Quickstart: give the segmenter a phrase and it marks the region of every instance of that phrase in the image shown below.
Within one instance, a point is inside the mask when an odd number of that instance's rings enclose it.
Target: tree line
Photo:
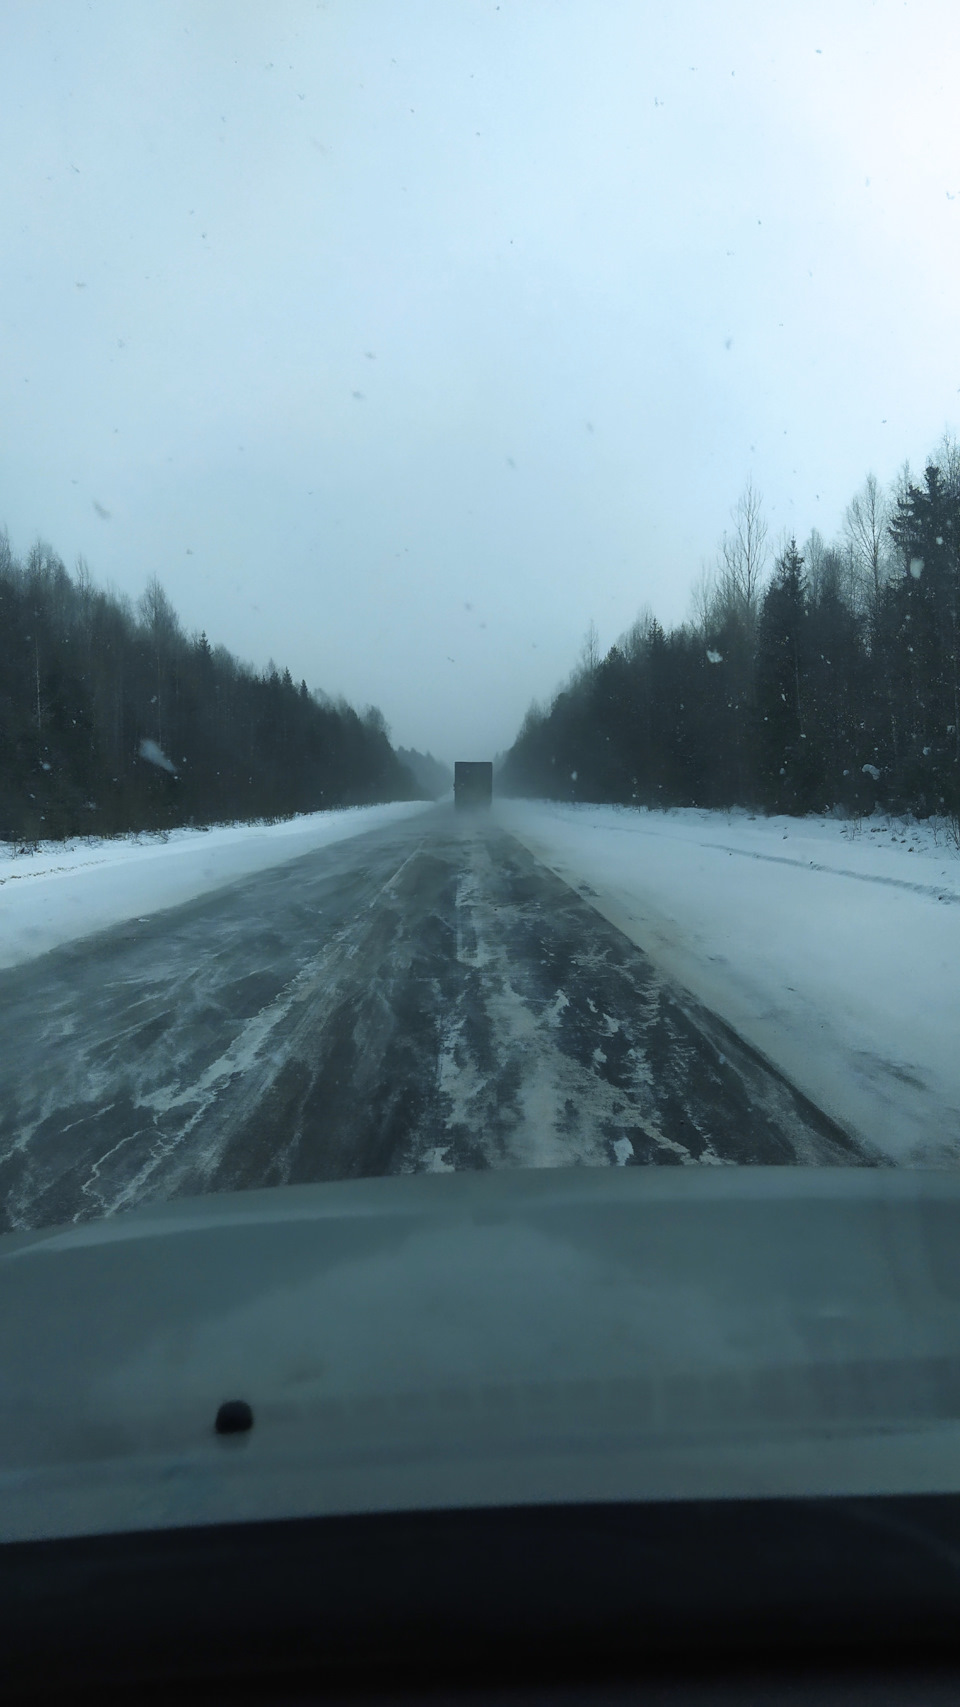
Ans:
[[[742,495],[719,547],[716,567],[696,588],[693,619],[668,633],[653,616],[645,616],[602,658],[591,633],[579,668],[547,708],[533,706],[503,764],[498,784],[503,792],[574,801],[751,808],[792,815],[838,808],[858,814],[875,809],[949,817],[960,832],[960,448],[946,437],[916,482],[907,466],[889,494],[870,475],[847,508],[842,535],[828,545],[815,529],[801,547],[793,537],[781,539],[771,570],[761,498],[751,484]]]
[[[0,535],[0,840],[24,840],[286,816],[322,808],[419,797],[422,791],[390,745],[383,719],[375,707],[361,715],[343,701],[333,703],[272,664],[261,673],[240,662],[224,647],[185,633],[158,580],[153,580],[136,606],[96,586],[82,559],[72,576],[52,549],[39,543],[19,562]]]
[[[452,790],[454,781],[453,773],[448,766],[428,752],[424,754],[415,749],[399,747],[395,750],[399,759],[411,772],[424,797],[436,800]]]

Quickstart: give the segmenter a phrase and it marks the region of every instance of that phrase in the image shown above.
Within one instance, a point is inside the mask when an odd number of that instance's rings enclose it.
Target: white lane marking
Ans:
[[[367,904],[368,909],[372,909],[386,892],[391,889],[407,866],[414,860],[421,851],[424,845],[422,840],[403,861]]]

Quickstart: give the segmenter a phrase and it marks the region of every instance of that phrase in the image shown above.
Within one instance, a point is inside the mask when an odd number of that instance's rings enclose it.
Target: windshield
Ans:
[[[0,1222],[5,1233],[99,1221],[130,1209],[213,1194],[377,1176],[556,1167],[953,1166],[960,1155],[957,970],[960,960],[960,504],[956,307],[960,186],[954,138],[960,26],[950,6],[466,4],[41,4],[6,7],[0,182],[4,311],[0,579]]]

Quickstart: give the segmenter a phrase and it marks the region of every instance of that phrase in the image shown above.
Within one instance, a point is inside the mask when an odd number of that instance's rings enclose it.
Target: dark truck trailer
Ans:
[[[456,808],[479,807],[489,807],[492,801],[493,781],[493,763],[486,761],[466,762],[459,761],[455,763],[454,794]]]

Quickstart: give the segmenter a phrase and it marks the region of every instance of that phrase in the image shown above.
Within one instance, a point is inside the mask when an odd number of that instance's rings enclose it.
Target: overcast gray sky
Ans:
[[[184,621],[260,667],[271,657],[311,685],[382,707],[395,739],[454,759],[508,746],[531,697],[545,698],[572,667],[591,618],[605,649],[647,604],[668,624],[688,614],[691,587],[748,476],[763,493],[772,530],[837,532],[847,500],[870,468],[885,482],[960,419],[960,9],[955,0],[708,3],[650,0],[222,0],[4,0],[0,14],[5,93],[0,110],[0,518],[21,553],[38,535],[133,597],[157,573]]]

